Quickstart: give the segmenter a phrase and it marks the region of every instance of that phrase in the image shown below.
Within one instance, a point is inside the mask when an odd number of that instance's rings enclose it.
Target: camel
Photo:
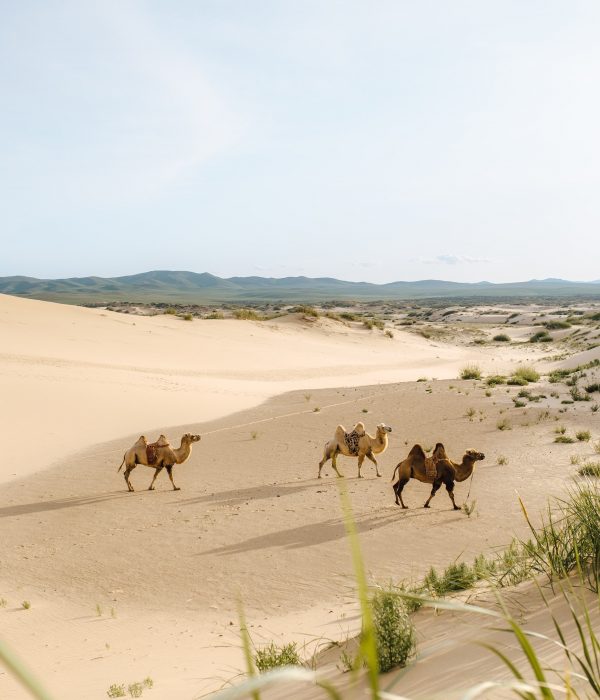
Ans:
[[[423,506],[429,508],[429,503],[443,483],[453,504],[454,511],[461,509],[456,504],[454,498],[454,483],[464,481],[472,475],[476,461],[485,459],[485,455],[469,448],[463,456],[461,464],[454,462],[448,458],[443,445],[438,443],[431,458],[427,458],[425,453],[421,446],[417,444],[411,449],[407,458],[398,464],[394,470],[393,481],[397,471],[399,479],[393,484],[396,505],[407,508],[402,499],[402,492],[405,485],[412,477],[422,482],[433,484],[431,494]],[[435,467],[435,477],[432,473],[432,467]]]
[[[161,435],[155,443],[149,444],[143,434],[130,449],[126,451],[118,471],[125,465],[124,477],[129,491],[133,493],[134,489],[129,479],[129,475],[138,464],[155,468],[155,473],[148,490],[154,490],[154,484],[159,473],[166,468],[170,480],[173,486],[173,490],[181,490],[174,483],[172,472],[173,466],[185,462],[190,456],[192,449],[192,443],[199,441],[201,436],[187,433],[182,436],[180,448],[172,448],[165,436]]]
[[[389,427],[382,423],[377,425],[375,438],[366,432],[363,422],[358,422],[350,433],[346,433],[345,428],[341,425],[337,426],[333,439],[327,442],[324,449],[323,457],[319,464],[318,478],[321,478],[321,471],[325,463],[331,458],[332,466],[338,477],[344,476],[338,471],[336,462],[338,454],[358,458],[358,478],[362,478],[361,469],[365,457],[375,464],[377,477],[381,477],[374,454],[381,454],[388,448],[388,433],[393,430]]]

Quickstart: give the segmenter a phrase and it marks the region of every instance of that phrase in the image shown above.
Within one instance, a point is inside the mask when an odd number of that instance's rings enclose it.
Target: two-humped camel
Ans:
[[[338,425],[333,438],[326,443],[322,460],[319,463],[318,478],[321,478],[321,471],[325,463],[331,458],[332,466],[338,477],[344,476],[338,471],[336,462],[338,454],[358,458],[358,478],[362,478],[361,469],[365,457],[375,464],[377,477],[381,476],[374,454],[382,454],[388,447],[388,433],[393,430],[389,427],[382,423],[377,425],[375,437],[367,434],[363,423],[359,421],[349,434],[342,425]]]
[[[406,508],[402,498],[403,488],[410,479],[414,478],[424,483],[433,484],[431,494],[423,506],[429,509],[429,503],[443,483],[453,504],[454,511],[460,509],[456,504],[454,498],[454,483],[464,481],[472,475],[476,461],[486,459],[484,454],[471,449],[466,451],[460,464],[448,459],[443,444],[438,442],[431,458],[427,457],[422,447],[417,444],[411,449],[407,458],[398,464],[395,469],[392,478],[393,483],[397,471],[399,479],[393,484],[396,504]]]
[[[182,436],[180,448],[172,448],[165,436],[161,435],[157,441],[149,445],[143,434],[130,449],[125,452],[123,461],[119,467],[119,472],[125,463],[124,477],[129,491],[133,493],[134,489],[129,479],[129,475],[138,464],[155,468],[155,473],[148,490],[154,490],[154,484],[159,473],[166,468],[170,480],[173,486],[173,490],[181,490],[174,484],[172,472],[173,466],[185,462],[190,456],[192,449],[192,443],[199,441],[202,436],[187,433]]]

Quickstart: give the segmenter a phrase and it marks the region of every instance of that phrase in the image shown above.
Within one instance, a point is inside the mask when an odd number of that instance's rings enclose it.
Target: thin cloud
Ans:
[[[424,259],[420,259],[420,262],[427,264],[442,264],[449,265],[490,263],[493,261],[487,258],[474,258],[469,256],[465,256],[452,254],[442,254],[434,258]]]

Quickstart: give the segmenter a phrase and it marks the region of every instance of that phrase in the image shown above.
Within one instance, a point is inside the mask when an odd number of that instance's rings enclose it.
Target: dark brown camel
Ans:
[[[464,455],[461,463],[456,463],[447,458],[443,445],[438,443],[431,458],[427,457],[422,447],[417,444],[411,449],[407,458],[396,466],[392,480],[398,471],[398,479],[393,485],[396,504],[406,508],[402,498],[402,492],[405,485],[412,477],[424,483],[432,483],[432,492],[423,506],[429,509],[429,503],[443,483],[453,504],[454,511],[461,509],[456,504],[454,498],[454,484],[465,480],[472,475],[474,467],[476,461],[486,459],[484,454],[471,449],[467,450]]]

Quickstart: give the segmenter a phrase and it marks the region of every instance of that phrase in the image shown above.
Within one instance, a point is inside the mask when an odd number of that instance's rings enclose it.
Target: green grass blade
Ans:
[[[368,677],[372,700],[379,700],[380,696],[379,687],[379,673],[375,632],[366,576],[358,535],[352,513],[350,501],[345,483],[343,479],[338,481],[345,526],[350,545],[362,615],[362,630],[360,648],[360,653],[367,667]]]
[[[256,677],[257,673],[254,662],[252,651],[252,645],[250,636],[247,628],[247,624],[242,603],[239,600],[238,605],[238,616],[240,624],[240,633],[244,657],[246,662],[247,674],[250,678]],[[252,692],[252,700],[260,700],[260,694],[258,690]]]
[[[6,644],[0,640],[0,660],[7,668],[33,696],[37,700],[53,700],[52,696],[43,687],[39,681],[31,672],[14,652],[8,648]]]

